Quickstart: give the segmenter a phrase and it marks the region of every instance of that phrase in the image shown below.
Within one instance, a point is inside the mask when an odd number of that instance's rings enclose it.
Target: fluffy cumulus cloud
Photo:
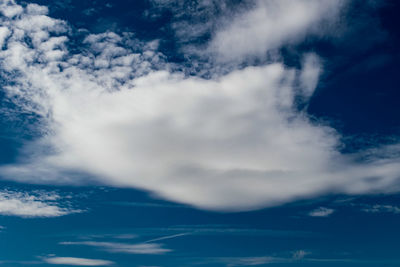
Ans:
[[[16,216],[32,218],[33,217],[56,217],[78,212],[78,210],[74,210],[68,207],[64,207],[60,202],[62,198],[60,195],[54,192],[43,192],[41,191],[28,193],[24,192],[6,190],[2,190],[0,193],[0,215]]]
[[[278,62],[261,66],[241,68],[212,79],[186,76],[170,67],[157,50],[157,42],[143,43],[133,39],[131,34],[104,33],[87,35],[78,53],[68,50],[69,35],[73,32],[66,22],[48,17],[46,8],[32,4],[22,7],[11,1],[3,1],[0,34],[2,79],[8,82],[2,86],[7,95],[20,109],[38,115],[41,136],[21,152],[25,158],[20,163],[1,167],[1,175],[6,178],[32,182],[59,183],[84,182],[79,173],[89,174],[99,182],[109,185],[138,188],[152,192],[159,197],[208,209],[221,210],[245,210],[275,205],[328,192],[359,193],[396,191],[399,174],[398,146],[380,148],[367,163],[357,161],[355,156],[344,156],[338,152],[340,136],[333,128],[310,120],[305,112],[296,110],[296,99],[307,99],[312,95],[322,68],[317,54],[305,54],[301,69],[291,69]],[[218,32],[209,45],[224,56],[226,51],[239,57],[250,53],[256,56],[261,52],[301,38],[319,25],[319,21],[338,12],[339,1],[260,1],[261,9],[256,9],[234,20],[231,27]],[[277,20],[283,25],[282,32],[271,26]],[[243,45],[240,40],[246,40],[251,46]]]

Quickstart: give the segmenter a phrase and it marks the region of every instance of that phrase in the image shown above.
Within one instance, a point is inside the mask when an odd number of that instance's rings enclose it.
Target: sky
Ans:
[[[175,266],[400,266],[399,246],[400,200],[400,122],[399,93],[400,2],[392,0],[208,0],[186,1],[154,0],[0,0],[0,266],[136,266],[140,267]]]

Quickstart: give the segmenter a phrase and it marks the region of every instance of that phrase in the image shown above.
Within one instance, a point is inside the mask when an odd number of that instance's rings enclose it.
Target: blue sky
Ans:
[[[0,2],[0,265],[7,266],[336,266],[399,266],[400,209],[399,74],[399,3],[387,0],[324,0],[184,1],[154,0],[132,1],[107,0],[95,1],[5,1]]]

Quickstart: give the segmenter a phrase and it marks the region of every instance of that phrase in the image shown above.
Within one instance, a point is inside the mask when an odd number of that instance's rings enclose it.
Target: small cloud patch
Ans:
[[[396,206],[388,205],[381,205],[377,204],[375,205],[366,207],[362,209],[362,211],[370,213],[387,213],[400,214],[400,207]]]
[[[77,210],[67,207],[60,202],[62,198],[58,193],[54,192],[34,191],[30,193],[26,192],[7,190],[2,190],[0,193],[0,215],[11,216],[15,216],[28,218],[39,217],[56,217],[66,215],[73,213],[81,212],[81,210]]]
[[[335,210],[333,209],[322,207],[320,207],[310,212],[309,213],[308,215],[312,217],[327,217],[331,215]]]
[[[72,257],[48,257],[50,258],[45,258],[44,261],[49,264],[62,265],[84,266],[109,266],[113,264],[114,264],[114,262],[106,260],[94,259],[78,258]]]

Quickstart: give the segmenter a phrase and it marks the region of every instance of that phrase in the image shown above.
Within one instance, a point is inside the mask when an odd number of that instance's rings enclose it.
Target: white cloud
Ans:
[[[59,265],[63,265],[84,266],[109,266],[114,264],[114,262],[106,260],[94,259],[79,258],[73,257],[49,257],[43,259],[46,263],[50,264]]]
[[[376,158],[366,163],[357,163],[352,156],[341,155],[337,148],[340,143],[340,135],[331,127],[311,122],[306,113],[296,110],[295,96],[300,96],[307,100],[314,90],[321,67],[317,56],[312,54],[305,55],[302,70],[291,69],[278,62],[258,67],[247,67],[210,80],[194,77],[186,77],[180,73],[170,71],[171,67],[163,61],[163,56],[157,52],[157,42],[145,44],[131,38],[131,34],[118,35],[112,32],[86,36],[84,51],[73,53],[67,50],[68,24],[46,16],[44,7],[41,12],[25,10],[15,18],[1,17],[3,27],[12,33],[5,42],[4,49],[0,51],[1,67],[10,83],[4,87],[8,95],[21,109],[41,115],[40,129],[42,138],[32,143],[24,153],[24,161],[19,164],[4,166],[0,169],[1,176],[21,181],[48,183],[83,183],[80,173],[88,173],[100,182],[109,185],[140,188],[149,191],[160,197],[206,209],[221,210],[246,210],[275,205],[332,191],[354,194],[397,191],[396,183],[399,177],[400,165],[397,157],[387,157],[388,151],[399,151],[399,146],[380,148]],[[303,18],[305,27],[327,12],[325,7],[333,5],[332,15],[338,7],[330,1],[294,1],[286,7],[276,1],[271,11],[266,3],[258,15],[262,21],[264,12],[277,11],[282,17],[286,30],[299,37],[308,31],[299,31],[290,14]],[[293,38],[284,38],[268,25],[271,32],[262,33],[260,43],[255,42],[256,47],[264,47],[264,35],[271,34],[272,47],[288,42]],[[242,55],[260,51],[250,48],[233,52]],[[238,20],[233,27],[245,32],[244,24]],[[32,47],[26,44],[27,37],[32,39]],[[298,9],[304,13],[293,14]],[[32,10],[40,10],[36,5]]]
[[[81,242],[62,242],[59,244],[66,245],[82,245],[87,246],[96,247],[111,253],[116,253],[139,254],[153,254],[151,255],[160,254],[164,254],[171,251],[170,249],[162,248],[161,244],[153,243],[127,244],[127,243],[106,242],[88,241],[83,241]]]
[[[309,262],[312,263],[316,263],[339,262],[348,263],[363,262],[357,259],[341,258],[318,258],[304,257],[312,253],[303,250],[299,250],[300,257],[296,257],[296,251],[292,256],[282,255],[282,257],[272,256],[243,257],[213,257],[191,258],[192,262],[199,264],[205,265],[218,264],[223,264],[226,266],[257,266],[259,265],[266,266],[270,264],[276,265],[281,264],[295,264],[300,262],[305,263]]]
[[[298,250],[293,253],[292,257],[274,257],[270,256],[252,257],[240,257],[224,258],[220,258],[221,263],[222,262],[226,262],[228,267],[229,266],[252,266],[263,265],[281,263],[294,263],[297,261],[302,260],[306,257],[305,256],[310,254],[312,253],[302,250]]]
[[[314,91],[317,86],[318,80],[320,75],[321,69],[320,59],[315,55],[315,54],[312,53],[305,55],[303,61],[303,66],[302,70],[300,74],[299,80],[303,96],[307,98],[311,97],[314,92]]]
[[[300,43],[305,37],[310,35],[318,37],[331,37],[338,31],[340,20],[344,17],[339,13],[347,7],[348,0],[267,0],[241,1],[234,3],[227,1],[217,1],[201,0],[188,3],[165,0],[151,0],[153,7],[148,15],[152,16],[163,13],[159,10],[168,9],[173,15],[173,22],[171,27],[175,34],[183,52],[197,54],[208,57],[207,62],[213,61],[224,62],[224,68],[229,63],[236,63],[251,59],[260,58],[264,59],[268,56],[275,57],[280,53],[276,53],[282,46]],[[211,40],[208,44],[204,44],[204,39],[210,35]]]
[[[88,234],[90,235],[84,235],[79,237],[82,239],[86,239],[103,238],[109,238],[126,240],[130,239],[134,239],[138,237],[137,235],[131,234]]]
[[[335,210],[333,209],[322,207],[321,207],[314,210],[309,213],[309,216],[314,217],[327,217],[331,215]]]
[[[162,236],[161,240],[165,239],[178,237],[188,235],[193,236],[191,235],[199,236],[197,235],[206,236],[217,236],[221,235],[234,236],[244,236],[242,235],[251,236],[298,236],[300,237],[309,236],[310,233],[299,231],[283,231],[271,229],[239,228],[233,228],[229,225],[182,225],[178,226],[164,228],[148,228],[136,229],[141,236],[151,236],[158,235]],[[154,238],[156,239],[151,239],[144,242],[143,243],[153,242],[159,240],[159,238]]]
[[[17,5],[14,4],[14,1],[5,0],[1,5],[1,13],[5,16],[11,18],[20,14],[23,12],[23,8],[21,6]]]
[[[216,261],[224,262],[229,266],[250,266],[265,265],[269,264],[287,262],[286,258],[285,261],[284,259],[266,256],[264,257],[247,257],[227,258],[221,258]]]
[[[32,193],[14,191],[6,190],[2,190],[0,193],[0,215],[16,216],[23,217],[56,217],[78,212],[81,212],[78,210],[74,210],[67,207],[62,207],[58,200],[62,197],[56,193],[52,192],[30,192]]]
[[[387,213],[400,214],[400,207],[395,206],[391,205],[382,205],[376,204],[374,205],[365,207],[362,210],[369,213]]]
[[[4,46],[3,45],[6,39],[10,34],[10,32],[8,28],[6,27],[0,27],[0,48]]]
[[[292,257],[279,257],[269,256],[247,257],[225,257],[207,258],[203,258],[200,264],[210,264],[215,263],[224,264],[227,266],[256,266],[261,265],[265,266],[271,264],[294,263],[297,261],[304,260],[305,255],[311,254],[302,250],[298,250],[300,251],[295,252]],[[312,261],[312,259],[309,260]]]
[[[328,26],[335,23],[340,11],[344,6],[347,1],[343,0],[338,0],[334,1],[328,0],[257,0],[252,8],[242,14],[228,18],[214,35],[209,47],[221,60],[241,60],[249,56],[265,56],[266,52],[278,49],[283,45],[294,44],[303,40],[306,35],[311,34],[319,34],[326,33]]]
[[[292,258],[296,260],[300,260],[304,258],[307,255],[311,254],[311,253],[304,250],[297,250],[299,251],[295,251],[293,254]]]

